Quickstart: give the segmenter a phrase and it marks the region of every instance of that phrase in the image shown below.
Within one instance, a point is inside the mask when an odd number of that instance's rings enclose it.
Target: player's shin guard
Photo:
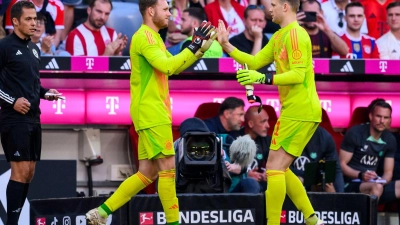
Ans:
[[[178,199],[176,196],[175,172],[175,169],[171,169],[171,170],[160,171],[159,173],[158,188],[159,197],[161,201],[166,217],[167,224],[170,225],[178,225],[179,223],[179,208]]]
[[[266,198],[267,224],[270,225],[280,225],[280,218],[283,204],[286,194],[285,174],[283,171],[275,170],[267,170],[268,183],[267,184]]]
[[[298,210],[302,212],[305,218],[309,218],[313,213],[314,215],[314,210],[311,204],[304,187],[303,185],[297,176],[289,169],[287,169],[285,173],[286,183],[286,188],[287,194],[292,201],[294,203]]]
[[[152,183],[153,181],[145,176],[140,172],[137,172],[137,173],[128,178],[122,183],[121,184],[111,197],[109,198],[105,201],[104,205],[106,205],[111,212],[106,212],[109,214],[115,211],[120,208],[120,207],[126,203],[135,195],[141,190]]]

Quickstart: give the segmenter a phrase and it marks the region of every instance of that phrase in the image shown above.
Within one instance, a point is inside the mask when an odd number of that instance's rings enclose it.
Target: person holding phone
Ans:
[[[306,30],[310,37],[312,45],[312,54],[313,58],[331,58],[333,51],[337,52],[343,55],[347,55],[348,51],[348,48],[345,42],[335,33],[331,29],[326,22],[321,8],[321,4],[315,0],[308,0],[303,2],[300,7],[300,10],[297,14],[297,19],[302,26]]]

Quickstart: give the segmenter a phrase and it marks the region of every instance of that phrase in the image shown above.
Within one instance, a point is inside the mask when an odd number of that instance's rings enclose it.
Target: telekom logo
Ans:
[[[332,101],[330,100],[320,100],[321,107],[324,109],[325,109],[326,112],[332,112]]]
[[[381,71],[382,72],[386,72],[387,66],[387,61],[380,61],[379,63],[379,67]]]
[[[243,68],[242,65],[235,61],[233,61],[233,65],[236,71],[239,70],[241,70]]]
[[[280,109],[280,103],[279,99],[267,99],[266,102],[266,104],[272,106],[275,110],[276,111],[278,112]]]
[[[119,97],[115,96],[107,96],[106,99],[106,109],[110,109],[109,110],[108,114],[111,115],[116,115],[115,109],[119,109]]]
[[[64,114],[63,113],[62,110],[66,108],[66,97],[64,97],[64,100],[58,99],[60,100],[54,100],[53,103],[53,109],[57,109],[56,110],[55,114],[60,115]]]
[[[213,98],[213,102],[216,103],[222,103],[224,100],[224,98]]]
[[[86,58],[86,63],[87,69],[92,69],[92,68],[94,65],[94,58]]]

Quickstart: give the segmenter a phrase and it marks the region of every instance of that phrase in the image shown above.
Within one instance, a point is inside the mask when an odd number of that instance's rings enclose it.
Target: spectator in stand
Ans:
[[[231,27],[229,38],[230,38],[241,33],[245,30],[244,19],[244,14],[245,8],[236,1],[234,0],[217,0],[213,2],[208,4],[204,8],[207,15],[208,21],[213,25],[217,27],[218,25],[218,21],[221,20],[223,21],[226,27]]]
[[[189,6],[189,1],[187,0],[172,0],[171,2],[171,6],[170,10],[171,12],[171,16],[169,21],[167,34],[166,41],[166,46],[167,48],[171,46],[175,45],[180,42],[185,40],[188,36],[182,33],[181,32],[181,27],[180,25],[183,11]]]
[[[31,41],[37,45],[40,50],[41,56],[70,56],[70,54],[66,51],[60,50],[56,50],[56,48],[54,44],[54,36],[48,35],[43,35],[45,30],[46,19],[44,15],[43,14],[39,12],[37,15],[36,30],[31,38]]]
[[[61,40],[64,41],[65,41],[66,38],[71,30],[73,26],[74,20],[74,12],[75,6],[81,5],[82,4],[82,0],[61,0],[64,6],[64,29],[61,35]]]
[[[361,33],[361,26],[365,20],[364,9],[362,4],[358,2],[352,2],[346,5],[345,10],[346,15],[344,17],[346,24],[346,29],[340,36],[346,43],[350,52],[346,55],[340,55],[334,51],[333,58],[349,58],[354,59],[375,58],[379,58],[379,52],[376,43],[375,39],[367,35]]]
[[[383,34],[389,31],[389,27],[387,23],[387,13],[386,9],[389,4],[395,1],[393,0],[362,0],[364,1],[359,1],[363,4],[365,11],[365,15],[367,23],[368,31],[368,35],[376,39],[380,38]]]
[[[387,9],[387,20],[391,31],[389,31],[376,41],[380,55],[380,59],[400,59],[400,44],[399,46],[400,40],[400,2],[393,2],[388,5],[386,11]]]
[[[227,134],[231,135],[235,140],[240,134],[240,130],[241,126],[244,121],[244,117],[245,113],[244,108],[244,101],[235,97],[227,97],[221,104],[218,115],[204,121],[208,128],[211,132],[215,132],[217,134]]]
[[[260,51],[262,47],[266,46],[269,40],[264,34],[263,31],[266,25],[264,6],[250,5],[244,10],[244,19],[245,31],[233,37],[229,40],[231,44],[241,51],[254,55]]]
[[[244,128],[241,129],[241,135],[245,135],[248,134],[255,142],[257,146],[256,156],[253,161],[249,167],[247,172],[248,176],[254,179],[259,183],[260,187],[260,192],[265,192],[266,188],[266,164],[268,157],[269,152],[269,148],[271,141],[271,137],[267,135],[268,129],[270,128],[268,123],[269,117],[266,111],[263,108],[259,114],[258,111],[258,106],[250,106],[246,112],[245,117]]]
[[[184,10],[182,14],[180,23],[181,31],[184,35],[188,36],[188,38],[172,47],[168,48],[168,50],[172,55],[176,55],[190,45],[192,41],[192,37],[193,33],[195,27],[199,27],[201,23],[205,20],[207,20],[206,15],[203,9],[195,7],[191,7]],[[222,48],[216,40],[215,40],[208,50],[204,53],[203,58],[218,58],[223,57],[223,52]]]
[[[290,167],[294,174],[298,176],[302,183],[304,183],[305,168],[305,164],[312,162],[319,162],[320,160],[329,161],[336,161],[336,174],[334,183],[327,183],[325,187],[325,192],[344,192],[344,187],[343,174],[340,165],[339,157],[338,156],[335,143],[330,133],[320,126],[319,126],[306,146],[301,156],[296,159],[295,160]],[[310,187],[305,187],[310,191]],[[316,189],[320,190],[321,186]]]
[[[87,9],[88,17],[86,21],[71,31],[66,40],[66,49],[71,55],[78,56],[116,56],[120,55],[122,50],[126,47],[127,41],[127,36],[120,33],[118,34],[111,28],[105,26],[112,9],[112,4],[111,0],[90,0],[89,5]]]
[[[348,51],[348,48],[345,42],[335,33],[332,30],[328,25],[324,17],[321,9],[321,5],[318,1],[314,0],[305,0],[300,6],[300,10],[297,14],[297,19],[300,25],[302,25],[309,35],[311,39],[312,45],[312,52],[313,58],[331,58],[333,50],[340,55],[347,55]],[[316,12],[316,22],[302,22],[306,17],[304,12]]]
[[[328,25],[336,34],[340,34],[344,32],[346,29],[346,22],[344,19],[345,14],[347,13],[345,9],[346,5],[351,2],[349,1],[351,0],[330,0],[326,1],[321,4],[322,9],[325,19],[328,24]],[[366,21],[363,21],[361,28],[361,33],[366,34],[368,34],[368,30]]]
[[[34,4],[37,12],[41,12],[46,16],[47,22],[45,28],[45,33],[49,35],[54,35],[54,43],[57,49],[60,44],[61,40],[61,35],[63,31],[64,27],[64,7],[61,1],[57,0],[27,0]],[[14,28],[13,28],[10,16],[10,12],[11,8],[16,2],[21,0],[11,0],[11,1],[7,9],[6,17],[5,22],[5,28],[10,32],[12,32]]]
[[[358,192],[378,196],[380,203],[387,203],[400,198],[400,181],[392,181],[394,166],[394,156],[397,148],[396,139],[388,130],[391,124],[391,119],[392,109],[390,105],[382,99],[376,99],[368,106],[370,123],[353,126],[346,134],[342,143],[340,151],[340,163],[343,171],[345,182],[345,192]],[[381,175],[376,172],[381,163],[383,163],[383,174]]]

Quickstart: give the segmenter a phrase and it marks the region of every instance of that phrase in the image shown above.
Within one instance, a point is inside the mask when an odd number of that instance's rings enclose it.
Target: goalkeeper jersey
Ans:
[[[295,21],[275,32],[266,46],[254,56],[241,52],[235,48],[230,54],[235,60],[242,64],[247,63],[249,69],[257,70],[275,61],[276,70],[276,74],[273,79],[273,84],[278,86],[281,108],[281,118],[293,120],[319,122],[321,121],[321,108],[319,99],[316,90],[312,58],[312,46],[310,38],[307,32]]]
[[[167,51],[163,41],[159,34],[146,25],[142,25],[132,37],[130,49],[131,69],[130,83],[131,97],[130,113],[136,130],[140,130],[156,126],[168,124],[172,124],[172,116],[168,82],[168,76],[179,73],[185,69],[190,65],[197,60],[193,53],[187,49],[183,50],[180,54],[173,56]]]

